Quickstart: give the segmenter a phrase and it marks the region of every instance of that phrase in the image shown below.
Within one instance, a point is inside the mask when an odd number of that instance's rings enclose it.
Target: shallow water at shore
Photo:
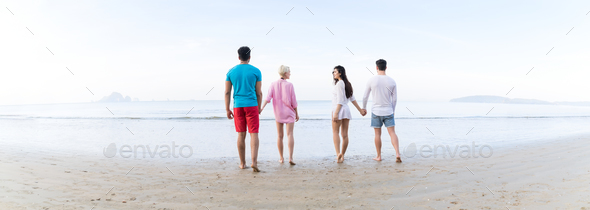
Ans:
[[[126,155],[137,153],[137,158],[158,159],[175,159],[179,161],[186,159],[237,157],[236,141],[237,137],[231,120],[187,120],[77,119],[0,119],[0,145],[4,147],[31,152],[42,151],[100,157],[104,157],[107,147],[113,143],[117,149],[116,157],[121,158],[121,146],[130,145],[125,150],[132,149]],[[426,144],[434,147],[438,145],[448,146],[453,150],[460,145],[490,145],[493,149],[497,149],[542,142],[549,139],[585,132],[585,125],[589,124],[590,118],[528,118],[496,119],[396,119],[396,132],[399,138],[403,156],[406,148],[410,145],[419,149]],[[335,156],[330,120],[301,120],[295,124],[295,159],[323,158]],[[354,119],[350,121],[349,136],[350,141],[346,155],[371,155],[375,154],[373,129],[369,127],[370,119]],[[276,125],[274,121],[261,121],[259,159],[264,160],[278,159]],[[383,156],[391,156],[395,154],[387,133],[382,129]],[[168,145],[177,158],[160,153]],[[183,155],[189,158],[184,158],[177,153],[183,147]],[[247,156],[249,156],[249,137],[247,137]],[[287,155],[288,148],[285,141],[284,151]],[[160,151],[153,151],[158,146]]]

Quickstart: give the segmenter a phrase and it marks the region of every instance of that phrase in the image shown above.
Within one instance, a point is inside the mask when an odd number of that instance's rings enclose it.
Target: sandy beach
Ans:
[[[508,209],[590,209],[590,158],[589,147],[590,135],[562,137],[550,143],[517,147],[513,149],[496,149],[491,158],[409,158],[399,165],[391,155],[380,162],[371,160],[372,156],[348,156],[343,164],[335,164],[335,158],[325,158],[320,160],[299,158],[296,166],[270,161],[259,162],[262,173],[253,173],[251,169],[239,170],[237,158],[203,159],[183,162],[137,159],[73,156],[46,153],[34,154],[4,148],[0,155],[0,206],[4,209],[214,209]]]

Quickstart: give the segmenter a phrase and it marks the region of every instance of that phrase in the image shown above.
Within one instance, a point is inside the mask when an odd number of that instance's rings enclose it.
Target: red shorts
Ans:
[[[254,106],[252,107],[244,107],[234,108],[234,120],[236,132],[246,132],[246,126],[248,129],[249,133],[258,133],[259,131],[259,113],[258,106]]]

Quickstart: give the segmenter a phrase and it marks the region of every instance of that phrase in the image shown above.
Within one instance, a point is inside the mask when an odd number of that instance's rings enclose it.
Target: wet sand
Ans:
[[[347,156],[344,163],[337,165],[335,156],[321,159],[296,159],[296,166],[276,161],[263,161],[259,163],[260,173],[255,173],[250,169],[238,169],[238,158],[194,159],[187,161],[113,158],[80,156],[68,156],[63,154],[33,153],[0,149],[0,209],[236,209],[511,209],[590,209],[590,170],[589,135],[559,138],[552,143],[516,147],[512,149],[496,149],[491,158],[406,158],[403,163],[395,163],[395,157],[387,156],[380,162],[372,160],[373,156]]]

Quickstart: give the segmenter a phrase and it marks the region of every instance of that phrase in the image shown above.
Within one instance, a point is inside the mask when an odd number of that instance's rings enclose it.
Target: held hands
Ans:
[[[361,115],[364,116],[367,114],[367,110],[365,109],[361,109],[360,112]]]

